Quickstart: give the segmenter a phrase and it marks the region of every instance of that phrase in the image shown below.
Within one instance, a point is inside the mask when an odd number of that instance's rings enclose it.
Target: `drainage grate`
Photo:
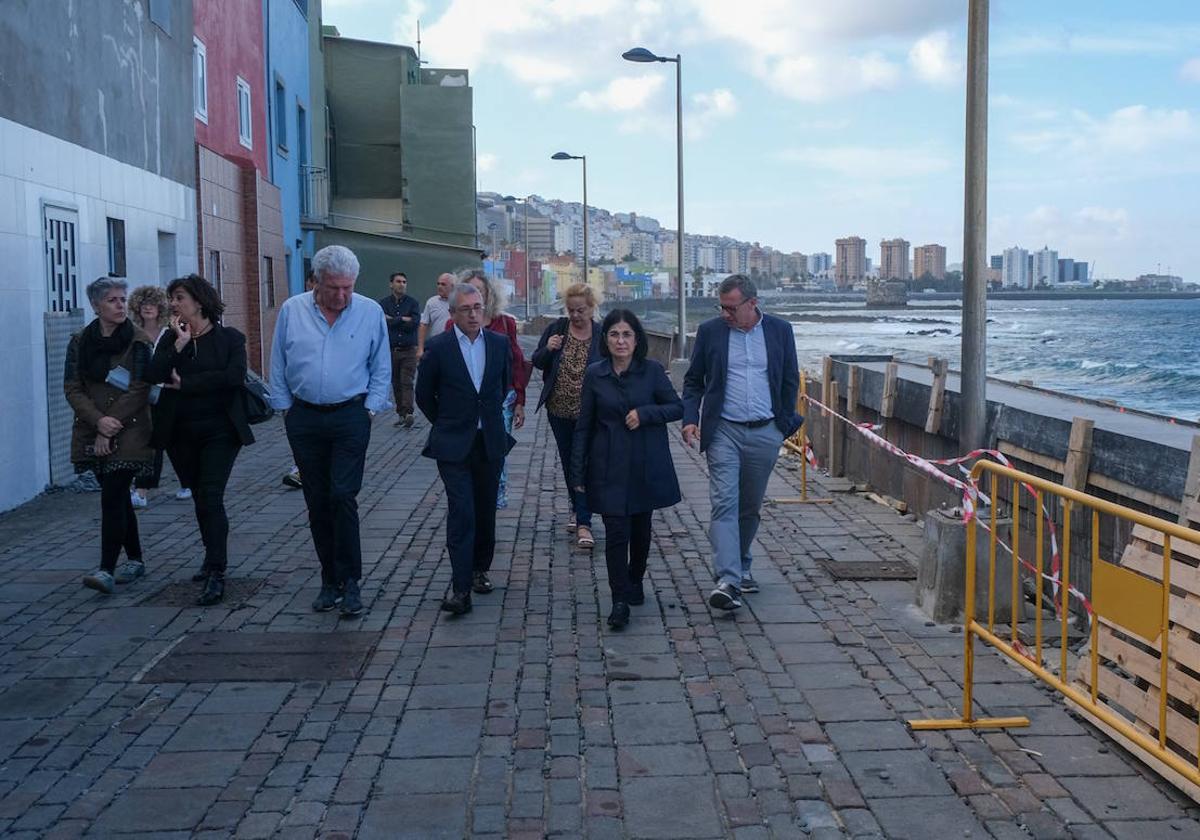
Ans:
[[[145,597],[139,604],[143,606],[193,607],[205,584],[188,580],[172,582]],[[226,577],[225,597],[221,604],[225,608],[237,608],[249,601],[266,582],[266,578],[244,578]]]
[[[917,576],[916,569],[904,561],[847,561],[819,560],[820,565],[836,580],[864,581],[875,580],[915,580]]]
[[[145,683],[214,682],[287,682],[357,680],[380,637],[380,633],[354,631],[307,633],[264,632],[256,633],[234,632],[197,633],[187,636],[156,663],[139,681]]]

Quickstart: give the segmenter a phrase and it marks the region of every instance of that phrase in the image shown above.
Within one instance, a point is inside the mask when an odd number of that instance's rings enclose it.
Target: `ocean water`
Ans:
[[[1128,407],[1191,420],[1200,419],[1200,300],[1144,300],[1048,301],[990,301],[988,309],[987,366],[989,375],[1013,381],[1030,380],[1037,386],[1095,399],[1109,399]],[[952,368],[960,368],[961,310],[952,300],[912,305],[901,311],[866,310],[861,304],[794,304],[769,306],[769,312],[793,321],[800,365],[818,373],[824,354],[893,354],[900,359],[924,364],[930,354],[948,358]]]

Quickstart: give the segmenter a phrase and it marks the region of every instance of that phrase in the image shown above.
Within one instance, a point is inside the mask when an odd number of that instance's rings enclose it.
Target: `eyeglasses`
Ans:
[[[735,305],[730,306],[720,305],[715,306],[714,309],[719,312],[723,312],[732,315],[736,314],[738,309],[743,305],[750,302],[754,298],[747,298]]]
[[[636,339],[636,334],[632,331],[619,331],[613,330],[608,333],[607,337],[612,340],[621,340],[632,341]]]
[[[466,305],[457,307],[456,312],[464,314],[473,313],[478,314],[482,313],[484,308],[482,304],[474,304],[476,305],[466,306]]]

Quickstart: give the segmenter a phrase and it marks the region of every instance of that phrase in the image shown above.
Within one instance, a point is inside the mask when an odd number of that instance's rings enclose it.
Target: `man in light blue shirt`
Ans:
[[[360,265],[352,251],[335,244],[317,251],[311,263],[316,284],[312,291],[288,299],[280,309],[273,340],[270,376],[271,405],[286,412],[285,425],[294,457],[300,471],[313,542],[321,565],[322,587],[312,609],[325,613],[341,603],[342,616],[358,616],[363,610],[359,588],[361,573],[361,549],[356,495],[361,488],[372,416],[388,408],[391,373],[389,340],[383,311],[377,302],[353,292]]]

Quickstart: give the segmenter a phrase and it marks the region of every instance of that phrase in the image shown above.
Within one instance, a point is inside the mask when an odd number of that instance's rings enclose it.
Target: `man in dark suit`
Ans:
[[[736,274],[725,279],[718,288],[720,316],[699,326],[684,384],[683,440],[691,447],[698,439],[701,451],[706,453],[710,476],[711,521],[710,531],[716,586],[708,601],[715,609],[732,610],[740,607],[742,593],[759,591],[751,572],[751,544],[757,531],[762,501],[783,440],[798,429],[801,421],[795,410],[799,378],[794,336],[790,322],[762,313],[757,306],[756,288],[747,276]]]
[[[503,461],[514,440],[506,433],[501,407],[513,381],[509,340],[497,333],[483,329],[483,300],[476,287],[462,283],[452,289],[448,301],[454,325],[452,330],[430,337],[420,360],[416,390],[417,405],[432,425],[423,456],[435,459],[447,494],[447,544],[453,570],[451,590],[442,603],[442,609],[458,616],[471,610],[471,591],[484,595],[494,588],[487,574],[493,558],[495,542],[495,502]]]

